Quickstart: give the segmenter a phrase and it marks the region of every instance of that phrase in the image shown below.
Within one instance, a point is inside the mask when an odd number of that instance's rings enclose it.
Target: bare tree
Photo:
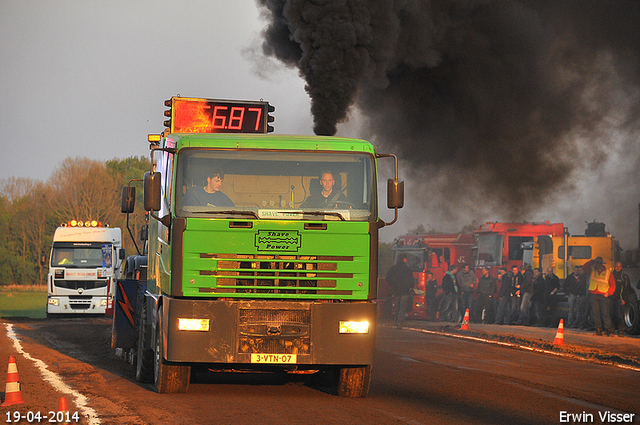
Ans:
[[[37,259],[36,264],[38,272],[38,282],[45,283],[45,278],[47,270],[40,260],[42,255],[46,253],[47,247],[51,244],[52,234],[53,210],[51,209],[52,191],[50,186],[44,183],[38,182],[31,192],[31,203],[32,207],[27,219],[28,224],[26,233],[31,250]]]
[[[105,164],[99,161],[76,157],[65,159],[60,166],[55,169],[49,182],[53,190],[52,205],[62,223],[72,219],[81,220],[96,220],[105,223],[114,223],[119,217],[119,201],[120,187],[114,176],[108,172]]]
[[[1,195],[5,202],[5,217],[3,221],[7,226],[2,242],[6,262],[2,265],[5,269],[0,274],[4,276],[2,284],[10,283],[24,285],[44,281],[44,270],[38,260],[42,251],[51,241],[46,239],[51,230],[52,214],[47,195],[50,190],[46,184],[36,180],[17,178],[4,179],[0,184]]]
[[[34,180],[26,178],[21,178],[9,177],[11,178],[0,179],[0,196],[4,196],[10,204],[28,195],[37,182]]]

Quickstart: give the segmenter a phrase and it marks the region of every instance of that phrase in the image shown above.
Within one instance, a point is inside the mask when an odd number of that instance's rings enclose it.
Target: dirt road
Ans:
[[[9,356],[15,356],[21,387],[21,394],[25,403],[1,408],[4,420],[14,420],[17,411],[24,415],[42,412],[42,417],[48,417],[50,411],[57,411],[60,397],[66,397],[70,413],[78,412],[82,423],[92,423],[96,410],[100,411],[101,423],[146,423],[128,409],[124,403],[119,403],[119,390],[128,397],[122,397],[123,402],[137,392],[143,394],[149,391],[141,388],[125,377],[131,374],[126,364],[117,360],[109,346],[110,337],[108,324],[110,320],[103,318],[94,318],[88,323],[74,319],[58,319],[55,325],[59,331],[54,340],[51,333],[39,332],[39,328],[53,325],[51,320],[7,323],[1,323],[2,342],[0,346],[0,359],[8,362]],[[102,395],[109,392],[109,399]],[[91,400],[89,408],[86,397]],[[41,423],[49,422],[42,418]],[[25,420],[17,423],[29,423]]]
[[[558,424],[560,415],[587,413],[597,419],[599,414],[611,413],[633,415],[632,421],[639,422],[640,396],[637,390],[639,372],[582,360],[571,359],[429,333],[382,326],[378,328],[378,341],[370,394],[366,399],[341,398],[315,386],[305,377],[270,375],[214,373],[195,368],[188,394],[156,394],[148,386],[136,383],[129,365],[115,357],[110,346],[110,320],[105,318],[64,318],[56,319],[0,322],[0,361],[15,355],[25,404],[0,407],[0,423],[47,423],[47,412],[57,410],[59,397],[66,396],[71,412],[79,412],[82,424],[288,424],[448,424]],[[13,420],[15,413],[26,415],[43,412],[41,421]]]

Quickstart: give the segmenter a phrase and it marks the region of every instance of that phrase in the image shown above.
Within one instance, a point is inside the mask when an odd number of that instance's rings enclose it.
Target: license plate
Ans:
[[[251,353],[251,363],[276,364],[295,364],[297,361],[297,355],[293,354],[259,354]]]

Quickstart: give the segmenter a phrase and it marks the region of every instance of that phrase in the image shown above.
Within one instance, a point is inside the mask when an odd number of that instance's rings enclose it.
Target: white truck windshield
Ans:
[[[54,267],[79,268],[97,268],[103,266],[103,256],[101,248],[78,248],[68,247],[58,248],[54,247],[51,259],[51,266]]]

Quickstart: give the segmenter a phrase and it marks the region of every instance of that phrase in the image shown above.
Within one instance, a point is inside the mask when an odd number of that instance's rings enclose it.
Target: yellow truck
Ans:
[[[553,267],[555,273],[563,283],[566,277],[573,272],[574,267],[582,265],[592,259],[602,257],[607,266],[613,268],[616,262],[621,260],[621,249],[617,240],[609,234],[598,236],[570,236],[566,231],[564,236],[556,237],[544,235],[538,237],[535,241],[522,244],[524,250],[523,262],[531,264],[533,268],[541,267],[545,274],[548,267]],[[627,334],[640,334],[640,305],[638,301],[640,289],[636,289],[636,281],[631,275],[631,284],[636,293],[629,302],[625,305],[624,318]],[[556,304],[557,311],[553,312],[558,318],[566,317],[566,295],[561,291],[556,295],[561,298]]]
[[[541,267],[545,273],[548,267],[553,267],[555,274],[562,280],[572,273],[575,266],[580,266],[593,259],[598,257],[602,257],[606,265],[612,267],[616,261],[619,261],[621,251],[618,243],[615,238],[610,235],[602,236],[570,236],[566,235],[562,237],[539,236],[534,246],[532,258],[532,267]]]

